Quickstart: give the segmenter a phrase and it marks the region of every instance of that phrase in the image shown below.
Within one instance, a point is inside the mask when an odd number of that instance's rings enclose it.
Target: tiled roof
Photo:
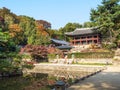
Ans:
[[[74,48],[74,47],[67,45],[63,45],[56,47],[59,49],[70,49]]]
[[[97,30],[97,28],[78,28],[76,29],[72,32],[66,32],[65,34],[69,36],[79,35],[90,34],[95,33],[95,30]]]
[[[64,45],[69,45],[69,43],[63,40],[53,39],[51,39],[53,42]]]

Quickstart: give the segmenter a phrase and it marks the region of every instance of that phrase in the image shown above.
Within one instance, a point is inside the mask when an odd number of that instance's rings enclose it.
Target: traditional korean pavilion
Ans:
[[[53,39],[51,39],[52,43],[54,44],[56,48],[61,49],[69,49],[73,48],[73,47],[69,45],[71,44],[63,40]]]
[[[78,28],[73,31],[74,32],[69,32],[65,33],[66,36],[71,37],[71,42],[70,40],[71,45],[75,46],[80,45],[96,44],[100,44],[101,43],[100,36],[100,34],[96,31],[98,31],[97,28]]]
[[[51,42],[52,40],[52,45],[53,43],[55,47],[61,50],[62,50],[62,51],[64,54],[69,52],[70,50],[70,49],[74,48],[70,45],[71,44],[63,40],[53,39],[52,37]]]

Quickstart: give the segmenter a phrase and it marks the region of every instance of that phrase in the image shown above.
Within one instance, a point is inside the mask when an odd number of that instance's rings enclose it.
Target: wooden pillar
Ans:
[[[97,44],[99,44],[99,37],[97,33]]]
[[[75,44],[75,35],[74,37],[74,46]]]
[[[92,43],[94,43],[94,36],[92,34],[92,38],[90,39],[92,39]]]
[[[88,44],[88,40],[86,35],[86,44]]]

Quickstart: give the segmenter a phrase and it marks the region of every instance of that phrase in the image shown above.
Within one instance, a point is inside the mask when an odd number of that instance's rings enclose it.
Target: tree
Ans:
[[[5,25],[4,20],[1,16],[0,18],[0,28],[4,28]]]
[[[48,22],[44,20],[36,20],[36,24],[42,26],[43,26],[43,28],[47,29],[51,28],[51,23]]]
[[[94,24],[96,23],[90,22],[85,22],[83,25],[84,28],[93,27],[97,26]]]
[[[19,21],[19,25],[20,27],[23,31],[22,39],[23,41],[22,40],[21,45],[32,44],[35,42],[35,38],[32,37],[35,37],[36,27],[35,23],[35,19],[32,18],[27,16],[18,16]]]
[[[51,24],[46,21],[42,20],[36,20],[36,36],[35,45],[46,45],[50,43],[50,37],[49,28],[51,28]]]
[[[77,28],[81,28],[83,26],[78,23],[67,23],[64,27],[59,29],[59,31],[61,34],[61,38],[65,40],[69,40],[65,35],[66,32],[71,32],[75,30]]]
[[[16,50],[15,44],[12,40],[9,34],[9,32],[5,31],[7,32],[3,32],[1,28],[0,29],[0,52],[4,52],[4,53],[8,52],[6,53],[11,52]]]
[[[0,22],[2,25],[2,31],[11,32],[9,33],[12,38],[13,40],[14,38],[14,42],[17,44],[19,44],[21,41],[22,37],[20,35],[22,32],[21,33],[22,29],[21,30],[18,24],[18,19],[17,15],[13,13],[8,9],[4,7],[1,9],[0,10],[0,17],[4,19],[1,19]]]
[[[10,25],[9,24],[17,23],[18,22],[17,15],[11,12],[8,8],[4,7],[1,9],[0,10],[0,15],[3,19],[4,17],[5,23],[6,24]]]
[[[21,43],[19,42],[21,42],[23,38],[22,39],[23,33],[23,31],[18,24],[12,24],[10,25],[9,26],[9,32],[12,38],[17,45]]]
[[[21,54],[24,53],[26,53],[30,54],[33,60],[37,60],[46,59],[47,57],[48,51],[47,53],[47,48],[45,46],[39,45],[26,45],[25,47],[20,50],[22,51]]]
[[[68,23],[63,27],[62,31],[63,29],[63,32],[69,32],[73,31],[77,28],[81,28],[83,26],[78,23]]]
[[[96,24],[99,28],[99,30],[105,41],[106,40],[108,41],[106,42],[111,42],[111,43],[115,41],[116,41],[116,37],[120,34],[120,18],[119,20],[120,14],[120,0],[103,0],[101,5],[98,5],[97,9],[91,9],[91,21]]]
[[[46,45],[46,44],[50,43],[50,39],[48,38],[50,38],[49,29],[51,28],[51,24],[48,22],[44,20],[36,20],[33,18],[28,16],[24,16],[22,15],[18,16],[10,11],[10,10],[4,7],[2,8],[0,8],[0,28],[2,28],[2,31],[9,31],[9,33],[11,36],[14,42],[18,45],[25,45],[29,44],[40,45],[44,45],[42,44]]]
[[[23,34],[22,37],[23,35],[23,40],[22,44],[26,44],[37,45],[45,45],[49,43],[50,42],[49,40],[50,36],[49,38],[49,33],[48,29],[49,31],[48,26],[49,28],[51,24],[46,21],[42,20],[37,20],[37,21],[34,19],[30,17],[26,16],[20,16],[18,17],[19,19],[19,25],[22,29],[23,30]]]
[[[4,19],[0,17],[0,52],[4,53],[2,52],[6,53],[7,52],[8,53],[16,50],[15,45],[15,44],[10,36],[8,29],[8,26],[7,28],[4,21],[6,21]]]

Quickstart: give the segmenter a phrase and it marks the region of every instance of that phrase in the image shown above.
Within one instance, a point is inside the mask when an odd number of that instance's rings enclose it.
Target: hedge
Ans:
[[[71,53],[74,54],[75,58],[113,58],[114,54],[114,52],[89,52],[85,53]]]
[[[90,58],[92,59],[93,57],[93,59],[100,58],[113,58],[114,56],[114,52],[83,52],[85,53],[77,52],[79,53],[74,53],[68,54],[68,58],[71,58],[72,54],[73,54],[75,58],[87,58],[85,59]],[[56,58],[56,54],[49,54],[48,57],[50,59],[55,59]]]

